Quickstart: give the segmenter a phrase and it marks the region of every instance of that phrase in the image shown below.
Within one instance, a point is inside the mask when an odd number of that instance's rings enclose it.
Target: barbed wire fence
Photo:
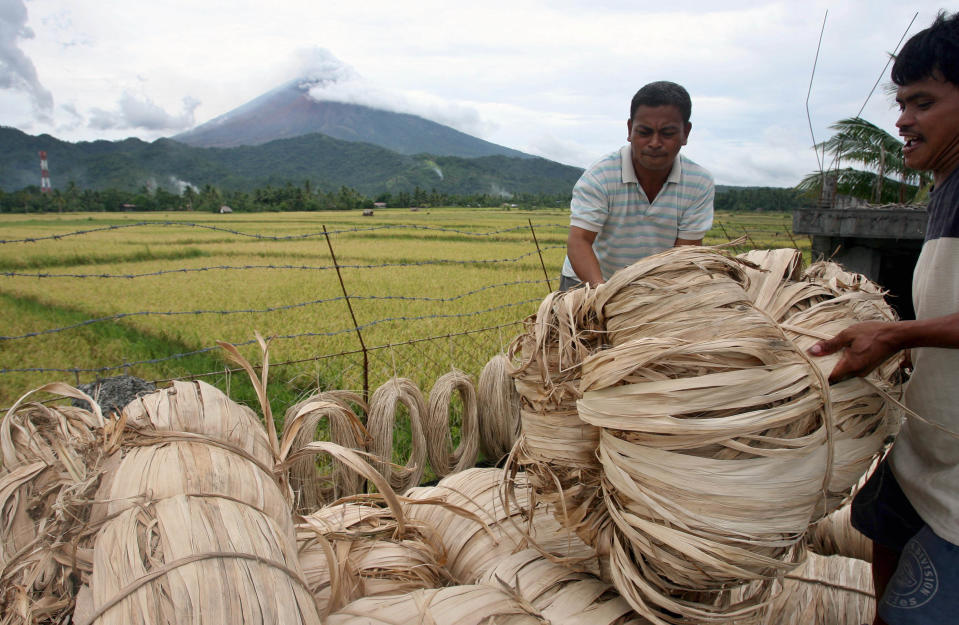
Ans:
[[[538,233],[565,237],[567,223],[533,224],[531,218],[526,225],[482,232],[435,226],[396,224],[343,228],[284,235],[266,235],[201,223],[178,221],[139,221],[33,237],[0,239],[1,246],[63,241],[134,228],[181,228],[212,231],[238,238],[279,242],[315,239],[324,243],[332,262],[328,264],[253,264],[171,267],[142,272],[58,272],[47,267],[0,272],[0,278],[37,280],[54,285],[63,281],[108,284],[107,292],[117,283],[164,276],[171,277],[216,272],[224,274],[306,272],[336,273],[339,293],[332,296],[260,307],[165,310],[135,310],[91,317],[60,326],[0,335],[0,347],[44,338],[68,341],[71,333],[102,324],[119,324],[145,317],[161,319],[268,315],[287,311],[339,307],[326,315],[350,319],[348,324],[324,332],[306,329],[270,336],[274,344],[355,338],[355,347],[270,362],[271,371],[290,368],[286,383],[302,389],[327,387],[358,390],[367,398],[374,387],[392,377],[412,377],[426,391],[432,375],[455,368],[475,374],[522,330],[522,322],[556,286],[560,270],[555,262],[547,263],[544,253],[561,259],[565,245],[542,245]],[[144,377],[158,386],[175,380],[204,379],[229,387],[231,375],[242,372],[219,357],[220,347],[212,344],[147,358],[126,358],[119,362],[80,362],[65,366],[33,362],[0,368],[0,384],[14,374],[63,379],[78,384],[124,373]],[[343,277],[347,269],[357,274],[382,270],[458,266],[504,268],[524,263],[539,267],[539,277],[495,282],[440,298],[411,294],[375,294],[353,289],[364,281]],[[339,262],[334,239],[339,236],[364,236],[408,232],[449,238],[452,254],[447,258],[374,263]],[[787,221],[758,228],[717,220],[706,242],[717,243],[747,238],[746,247],[799,247]],[[468,259],[458,258],[455,250],[461,243],[484,239],[526,240],[527,251],[511,257]],[[361,321],[353,308],[358,303],[375,307],[380,304],[421,304],[435,309],[425,314],[383,316]],[[423,321],[429,328],[442,322],[454,325],[455,330],[410,336],[399,333],[395,341],[371,341],[368,332]],[[175,369],[177,364],[205,354],[223,362],[222,368],[200,371],[178,370],[171,376],[144,375],[159,365]],[[443,312],[452,304],[463,304],[474,297],[485,303],[454,312]],[[257,339],[231,342],[239,347],[254,347]]]

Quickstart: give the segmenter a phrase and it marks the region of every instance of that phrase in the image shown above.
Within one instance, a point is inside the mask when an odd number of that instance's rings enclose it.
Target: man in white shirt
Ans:
[[[586,281],[594,286],[605,282],[616,271],[646,256],[663,251],[675,245],[700,245],[707,231],[712,227],[714,184],[710,172],[679,153],[691,130],[691,102],[688,92],[680,85],[665,80],[644,85],[633,97],[627,122],[628,144],[591,165],[574,186],[566,257],[562,271],[560,290],[566,290]]]

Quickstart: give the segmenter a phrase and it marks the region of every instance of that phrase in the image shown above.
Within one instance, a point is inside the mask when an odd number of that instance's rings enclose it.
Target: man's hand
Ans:
[[[829,383],[836,383],[855,376],[865,376],[901,349],[897,331],[899,324],[891,322],[864,322],[849,327],[831,339],[820,341],[808,349],[809,353],[814,356],[824,356],[843,350],[843,355],[829,376]]]
[[[574,271],[581,281],[595,287],[604,282],[599,262],[592,248],[593,243],[598,233],[586,230],[572,225],[568,234],[567,249],[567,254]]]

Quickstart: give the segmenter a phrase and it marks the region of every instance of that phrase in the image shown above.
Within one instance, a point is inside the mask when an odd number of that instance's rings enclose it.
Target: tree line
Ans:
[[[179,195],[159,187],[144,187],[137,191],[82,189],[70,182],[65,189],[57,189],[45,193],[35,184],[13,192],[0,191],[0,213],[55,212],[99,212],[192,210],[218,213],[224,205],[236,212],[350,210],[373,208],[380,202],[389,207],[409,208],[413,207],[464,206],[476,207],[501,206],[529,208],[561,208],[569,205],[569,196],[564,194],[522,193],[506,197],[488,194],[467,195],[442,193],[434,189],[428,191],[417,186],[412,192],[382,193],[371,198],[346,185],[331,191],[315,189],[308,180],[301,185],[265,186],[252,191],[226,190],[210,185],[198,189],[188,185]]]
[[[489,194],[452,194],[415,187],[414,191],[386,192],[370,197],[348,186],[328,191],[316,188],[308,180],[300,185],[289,183],[279,186],[267,185],[250,191],[225,190],[209,184],[199,189],[188,185],[179,195],[160,187],[143,187],[137,191],[84,189],[71,182],[64,188],[44,193],[35,184],[13,192],[0,191],[0,213],[56,212],[99,212],[193,210],[218,213],[225,205],[235,212],[302,211],[371,209],[380,203],[391,208],[433,207],[446,206],[566,209],[569,205],[570,195],[566,193],[521,193],[508,196]],[[719,187],[715,200],[715,210],[732,211],[753,210],[789,211],[810,203],[795,189],[759,187]]]

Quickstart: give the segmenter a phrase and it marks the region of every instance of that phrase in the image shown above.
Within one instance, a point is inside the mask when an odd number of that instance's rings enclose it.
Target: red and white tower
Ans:
[[[41,192],[51,192],[52,190],[49,173],[47,159],[47,153],[44,151],[39,151],[41,171]]]

